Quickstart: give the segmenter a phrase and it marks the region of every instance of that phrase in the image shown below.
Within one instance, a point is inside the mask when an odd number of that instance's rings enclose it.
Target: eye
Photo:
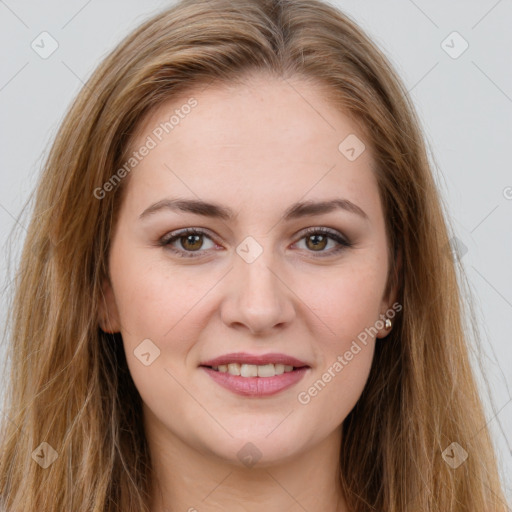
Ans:
[[[178,232],[174,232],[169,235],[162,238],[159,242],[160,245],[169,249],[177,255],[181,257],[196,257],[194,253],[201,252],[200,249],[204,249],[204,243],[202,239],[206,237],[212,241],[211,237],[203,230],[199,228],[188,228]],[[177,248],[172,245],[176,242],[182,247]]]
[[[187,228],[177,232],[173,232],[159,240],[159,245],[167,248],[180,257],[200,257],[201,254],[214,247],[215,245],[210,235],[204,230],[200,228]],[[307,252],[314,252],[319,253],[320,257],[336,254],[342,250],[353,245],[353,244],[336,231],[331,229],[330,228],[309,228],[302,233],[303,235],[299,240],[300,243],[304,239]],[[328,245],[329,240],[334,242],[334,248],[328,252],[324,250]],[[204,238],[209,239],[212,245],[209,247],[205,247]],[[175,247],[176,243],[180,247]]]
[[[327,228],[320,227],[322,228],[308,228],[303,234],[304,236],[299,241],[305,240],[305,248],[311,252],[321,253],[320,257],[328,256],[336,254],[344,249],[352,246],[353,245],[349,240],[345,238],[337,231]],[[323,251],[327,247],[329,241],[334,241],[334,248],[329,251]]]

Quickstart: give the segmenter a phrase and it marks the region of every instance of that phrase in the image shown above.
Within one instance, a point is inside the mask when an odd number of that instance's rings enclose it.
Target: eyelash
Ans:
[[[208,232],[200,228],[187,228],[177,232],[171,233],[163,237],[158,241],[158,245],[170,250],[179,257],[190,258],[195,258],[202,257],[195,254],[205,253],[205,250],[191,251],[187,251],[174,248],[169,245],[173,242],[189,235],[204,235],[211,239],[212,238],[208,233]],[[337,254],[344,249],[352,247],[353,243],[344,238],[335,231],[328,228],[307,228],[303,233],[299,241],[312,235],[323,235],[340,244],[335,248],[318,257],[325,257]],[[319,254],[323,253],[325,251],[319,251]],[[315,253],[315,251],[309,251],[307,252]]]

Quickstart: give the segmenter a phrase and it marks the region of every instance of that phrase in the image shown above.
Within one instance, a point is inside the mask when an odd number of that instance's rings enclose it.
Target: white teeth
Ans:
[[[240,375],[243,377],[257,377],[258,375],[258,368],[256,365],[246,364],[242,364],[241,366]]]
[[[228,371],[230,374],[239,376],[241,372],[240,365],[241,364],[235,363],[231,363],[227,365]]]
[[[274,364],[269,364],[265,365],[257,366],[257,371],[258,377],[271,377],[275,376],[275,369]]]
[[[285,366],[282,364],[276,364],[274,365],[275,369],[275,373],[276,375],[280,375],[280,374],[284,373]]]
[[[290,365],[276,364],[255,365],[249,364],[230,363],[217,366],[213,366],[212,368],[220,372],[243,377],[272,377],[276,375],[280,375],[284,373],[293,371],[293,366]]]

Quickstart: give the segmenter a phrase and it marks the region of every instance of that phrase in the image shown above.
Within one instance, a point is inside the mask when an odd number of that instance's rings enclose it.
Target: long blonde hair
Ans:
[[[343,424],[343,443],[340,455],[341,483],[351,511],[402,512],[406,511],[477,512],[504,511],[506,506],[493,449],[468,356],[469,329],[465,322],[462,284],[457,277],[458,263],[449,250],[449,222],[428,161],[419,123],[406,91],[387,60],[355,23],[331,5],[315,0],[184,0],[140,26],[103,61],[79,94],[61,126],[36,189],[35,203],[17,272],[9,318],[9,368],[0,447],[0,498],[10,512],[42,511],[103,512],[147,511],[152,481],[151,462],[142,426],[141,400],[128,371],[120,334],[106,334],[98,328],[98,303],[102,300],[101,283],[108,276],[107,259],[110,235],[129,176],[99,201],[94,191],[103,186],[121,166],[130,138],[144,117],[160,104],[204,83],[234,83],[253,73],[266,73],[280,78],[299,77],[321,86],[333,105],[363,125],[375,156],[375,172],[384,209],[391,261],[387,289],[397,283],[403,309],[386,341],[378,343],[369,379],[360,399]],[[441,452],[455,441],[470,455],[456,470],[446,463]],[[46,469],[37,464],[33,452],[45,441],[57,452],[57,458]]]

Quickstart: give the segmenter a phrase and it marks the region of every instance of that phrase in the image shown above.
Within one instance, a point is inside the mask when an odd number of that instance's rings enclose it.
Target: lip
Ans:
[[[297,368],[310,367],[307,363],[293,357],[280,353],[270,353],[258,355],[255,355],[243,352],[237,352],[223,355],[216,358],[201,363],[200,366],[217,366],[232,363],[246,364],[259,365],[263,365],[272,363],[293,366]]]
[[[308,367],[303,367],[272,377],[243,377],[217,371],[205,366],[199,367],[206,372],[215,382],[226,389],[236,394],[248,397],[261,397],[274,395],[289,388],[300,381],[310,368]]]

